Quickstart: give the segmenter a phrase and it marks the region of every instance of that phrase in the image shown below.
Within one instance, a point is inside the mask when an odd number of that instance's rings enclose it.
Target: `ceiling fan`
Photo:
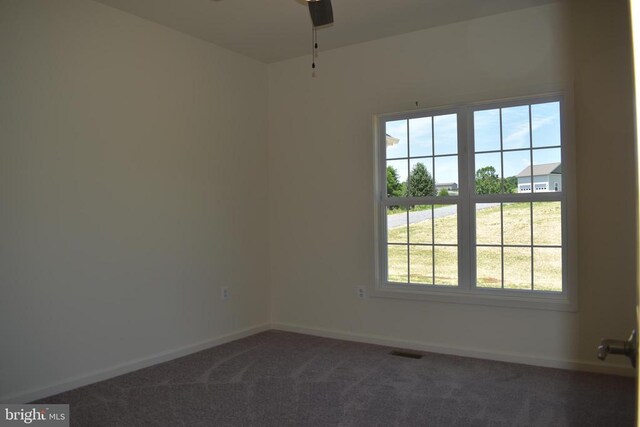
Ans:
[[[306,0],[309,10],[312,22],[312,68],[316,69],[315,59],[317,56],[318,43],[317,42],[317,28],[332,24],[334,21],[331,0]]]

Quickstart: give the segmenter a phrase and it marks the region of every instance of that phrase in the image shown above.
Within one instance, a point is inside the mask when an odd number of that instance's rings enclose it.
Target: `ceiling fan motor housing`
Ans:
[[[314,1],[309,1],[308,4],[311,17],[312,21],[314,27],[318,27],[330,24],[334,22],[331,0],[318,0]]]

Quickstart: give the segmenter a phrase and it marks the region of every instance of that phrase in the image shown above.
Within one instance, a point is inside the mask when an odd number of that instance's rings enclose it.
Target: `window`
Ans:
[[[386,247],[387,269],[387,281],[394,283],[455,286],[458,282],[458,252],[457,191],[450,191],[439,182],[452,186],[459,181],[458,174],[458,113],[449,111],[443,111],[437,114],[386,122],[385,151],[386,193],[388,200],[397,199],[403,203],[386,205],[387,231]],[[444,212],[448,215],[439,220]],[[388,135],[394,137],[390,142]]]
[[[469,301],[510,300],[569,303],[569,290],[566,245],[566,186],[561,185],[566,170],[563,166],[565,145],[562,134],[562,97],[556,96],[516,101],[466,105],[450,108],[380,116],[377,146],[377,281],[374,295],[384,296],[425,297],[465,299]]]

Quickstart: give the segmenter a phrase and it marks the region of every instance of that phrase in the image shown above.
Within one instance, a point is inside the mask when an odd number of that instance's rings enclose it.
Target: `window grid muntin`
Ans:
[[[528,245],[522,244],[506,244],[502,245],[498,244],[476,244],[476,247],[493,247],[497,248],[502,247],[527,248],[531,247],[532,245]],[[536,248],[553,248],[555,249],[562,248],[562,245],[551,245],[541,244],[540,244],[533,245]],[[390,245],[393,244],[400,244],[398,243],[390,243]]]
[[[473,153],[478,154],[485,154],[500,153],[502,152],[507,153],[511,152],[524,151],[533,150],[535,151],[551,149],[560,149],[563,147],[560,145],[558,146],[549,146],[537,147],[525,148],[521,148],[498,150],[476,151]],[[391,158],[387,160],[395,160]]]
[[[390,158],[386,159],[387,163],[389,161],[406,160],[425,159],[439,158],[448,157],[458,157],[458,155],[456,154],[442,154],[440,155],[419,156],[413,157],[402,157]],[[557,148],[555,147],[544,147],[544,149],[551,148]],[[521,151],[523,151],[522,148]]]
[[[530,236],[531,250],[530,248],[531,258],[530,262],[531,268],[531,276],[530,280],[531,286],[531,290],[535,291],[534,280],[534,229],[533,206],[533,202],[529,203],[530,215]],[[529,119],[529,145],[531,149],[530,156],[530,161],[531,179],[532,187],[531,192],[535,194],[535,185],[533,177],[534,163],[533,158],[533,140],[532,117],[532,107],[531,103],[528,107]],[[559,141],[562,142],[562,139]]]
[[[503,109],[499,107],[500,141],[500,159],[501,163],[500,180],[501,180],[500,185],[501,193],[505,193],[504,168],[504,147],[503,143],[504,139],[503,124]],[[501,254],[501,289],[504,289],[505,276],[504,247],[504,214],[503,203],[500,203],[501,236],[501,246],[500,250]],[[477,255],[474,249],[474,256],[471,262],[476,273],[477,273]],[[470,284],[474,288],[478,288],[477,277],[475,274],[476,279]],[[476,212],[470,213],[473,217],[473,221],[476,221],[477,216]],[[475,139],[474,141],[470,151],[475,151]],[[475,174],[475,164],[471,171]],[[475,177],[473,183],[474,193],[475,191]],[[473,122],[473,129],[475,129],[475,122]],[[478,238],[474,236],[474,240]],[[474,155],[474,162],[475,160],[475,153]]]

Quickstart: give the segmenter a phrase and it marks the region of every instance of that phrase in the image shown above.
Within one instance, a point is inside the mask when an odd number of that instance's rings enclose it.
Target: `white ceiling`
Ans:
[[[96,0],[102,3],[191,35],[267,63],[308,54],[311,47],[311,23],[306,5],[304,0]],[[432,27],[559,1],[555,0],[332,0],[335,24],[319,31],[320,51]]]

